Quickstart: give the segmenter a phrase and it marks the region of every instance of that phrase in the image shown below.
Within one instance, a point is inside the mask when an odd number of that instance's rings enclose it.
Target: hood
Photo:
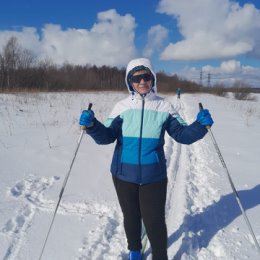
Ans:
[[[133,87],[131,86],[130,79],[132,74],[138,70],[147,69],[151,72],[154,78],[151,90],[156,93],[157,93],[156,80],[156,75],[153,70],[152,67],[150,60],[146,58],[139,58],[130,61],[127,66],[126,71],[125,79],[126,85],[130,93],[133,93],[134,91]]]

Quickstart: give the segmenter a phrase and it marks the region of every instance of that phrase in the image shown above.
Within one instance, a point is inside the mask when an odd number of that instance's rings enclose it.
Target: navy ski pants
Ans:
[[[128,244],[128,250],[141,250],[142,246],[141,241],[141,222],[142,218],[151,247],[152,251],[152,260],[168,260],[167,253],[167,230],[165,220],[165,208],[167,188],[167,178],[159,182],[144,185],[140,185],[120,180],[114,176],[113,178],[114,184],[123,214],[124,220],[124,226]]]

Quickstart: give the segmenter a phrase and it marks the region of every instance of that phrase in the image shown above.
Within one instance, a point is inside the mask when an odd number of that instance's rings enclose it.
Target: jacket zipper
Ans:
[[[142,175],[141,158],[142,142],[143,126],[144,111],[145,101],[145,95],[142,95],[142,103],[141,120],[140,128],[139,143],[138,159],[140,178],[140,185],[142,185],[141,181],[142,179]]]

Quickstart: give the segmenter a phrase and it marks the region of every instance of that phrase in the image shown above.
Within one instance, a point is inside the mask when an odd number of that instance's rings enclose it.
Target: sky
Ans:
[[[0,1],[0,49],[1,53],[10,36],[15,36],[21,46],[34,52],[40,60],[50,59],[56,64],[61,65],[67,63],[83,65],[87,64],[100,66],[104,65],[122,68],[133,58],[144,57],[151,59],[155,72],[163,71],[169,74],[176,74],[183,78],[201,82],[205,85],[217,83],[232,83],[239,79],[253,86],[260,87],[260,2],[256,0],[252,1],[208,0],[177,0],[123,1],[117,0],[101,1],[56,1],[15,0],[11,1]]]

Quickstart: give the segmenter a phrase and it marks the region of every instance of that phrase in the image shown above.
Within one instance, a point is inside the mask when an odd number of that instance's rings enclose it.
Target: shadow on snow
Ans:
[[[206,248],[211,240],[219,230],[221,230],[230,224],[234,220],[239,216],[243,214],[242,213],[239,207],[234,194],[230,193],[221,197],[220,200],[212,204],[205,208],[202,212],[192,215],[187,215],[185,216],[183,224],[179,227],[177,231],[170,235],[168,239],[168,248],[184,234],[181,245],[174,258],[181,259],[181,256],[185,253],[189,254],[190,253],[197,249]],[[247,210],[251,208],[255,207],[260,204],[260,184],[251,189],[239,191],[238,194],[244,209]]]

